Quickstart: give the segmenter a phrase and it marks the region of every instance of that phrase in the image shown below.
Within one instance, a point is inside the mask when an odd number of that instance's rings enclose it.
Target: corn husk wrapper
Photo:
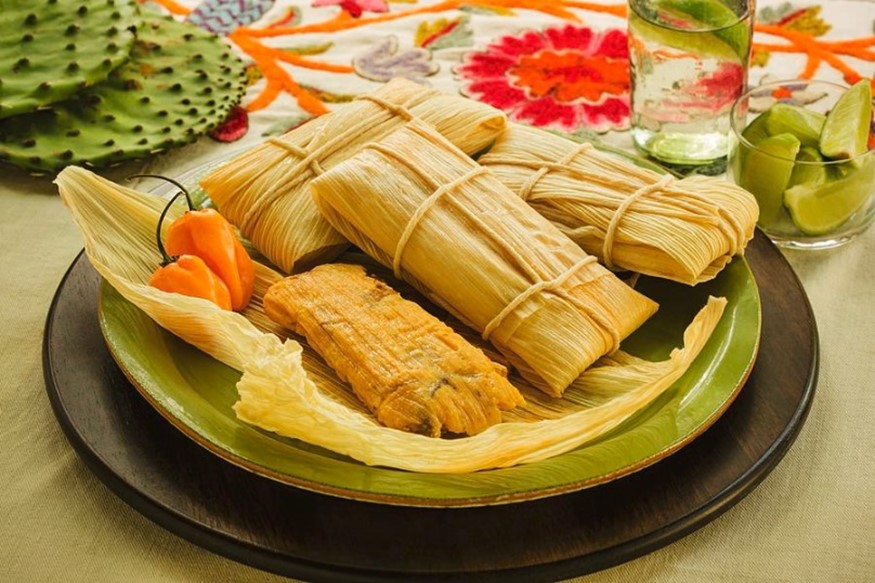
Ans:
[[[333,258],[348,246],[348,242],[325,222],[313,204],[307,188],[310,180],[355,153],[367,142],[379,139],[414,117],[431,124],[465,152],[472,154],[489,145],[506,125],[504,113],[487,105],[457,96],[448,95],[403,79],[396,79],[370,94],[301,126],[278,138],[272,138],[215,170],[201,180],[201,185],[229,221],[236,225],[262,254],[287,273]]]
[[[354,398],[349,391],[307,346],[287,338],[265,317],[261,302],[266,289],[282,276],[256,263],[256,288],[252,303],[242,314],[221,310],[209,301],[163,292],[145,284],[160,260],[154,244],[154,229],[165,200],[121,187],[82,169],[70,166],[56,177],[62,197],[84,235],[87,256],[96,269],[120,293],[166,329],[243,374],[237,385],[240,399],[234,407],[239,418],[248,423],[346,455],[364,463],[429,473],[460,473],[532,462],[555,456],[605,434],[658,397],[680,377],[700,352],[721,316],[726,300],[711,298],[684,333],[684,348],[675,349],[667,360],[652,363],[619,352],[585,372],[567,393],[568,399],[548,399],[530,387],[519,384],[530,400],[505,421],[475,436],[458,439],[438,439],[382,427]]]
[[[751,194],[726,180],[702,176],[693,176],[678,180],[635,165],[631,162],[598,150],[590,144],[579,144],[545,131],[511,123],[479,162],[493,171],[498,179],[581,246],[610,267],[664,278],[691,285],[713,279],[735,255],[741,255],[753,235],[758,213],[757,202]]]
[[[364,151],[312,181],[313,198],[327,220],[357,246],[460,319],[484,335],[526,379],[556,397],[596,359],[617,349],[618,342],[640,326],[657,308],[655,303],[631,289],[500,183],[494,176],[425,124],[412,122],[379,143],[370,144]]]

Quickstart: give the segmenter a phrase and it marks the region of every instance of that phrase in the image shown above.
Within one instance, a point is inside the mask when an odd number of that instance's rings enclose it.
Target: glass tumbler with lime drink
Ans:
[[[833,83],[814,81],[793,81],[763,85],[743,95],[734,105],[731,116],[733,133],[728,172],[732,180],[755,195],[760,207],[759,227],[778,245],[796,248],[827,248],[843,244],[865,230],[875,218],[875,150],[869,146],[875,144],[871,80],[864,79],[849,88]]]
[[[728,155],[729,113],[733,103],[745,90],[750,57],[754,4],[752,0],[629,0],[628,33],[631,70],[631,133],[636,146],[653,157],[672,164],[693,165],[709,164]]]

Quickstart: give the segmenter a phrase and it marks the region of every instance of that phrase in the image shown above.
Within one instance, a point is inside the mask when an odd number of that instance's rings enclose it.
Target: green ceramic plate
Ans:
[[[594,442],[551,459],[517,467],[458,475],[432,475],[368,466],[326,450],[260,430],[237,419],[231,407],[237,399],[235,384],[241,375],[166,332],[106,284],[102,287],[99,313],[101,330],[115,359],[136,388],[173,425],[222,458],[264,476],[313,491],[357,499],[392,504],[428,506],[476,506],[528,500],[576,490],[603,483],[648,466],[690,442],[718,419],[741,389],[755,361],[760,336],[760,301],[754,277],[744,259],[736,259],[713,281],[693,287],[642,277],[637,288],[660,303],[660,311],[622,345],[626,351],[645,358],[663,359],[681,342],[684,329],[711,294],[728,298],[728,306],[711,339],[687,373],[657,401],[618,428]]]

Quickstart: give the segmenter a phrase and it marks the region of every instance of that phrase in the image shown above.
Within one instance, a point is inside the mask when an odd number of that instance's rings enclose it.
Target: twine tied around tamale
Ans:
[[[672,175],[666,174],[656,182],[639,188],[625,199],[617,208],[611,218],[611,220],[607,227],[602,249],[602,257],[605,264],[608,268],[613,270],[615,266],[612,259],[613,248],[617,230],[620,221],[628,209],[639,199],[654,192],[656,192],[669,185],[674,179]]]
[[[482,338],[488,341],[492,333],[500,327],[506,318],[520,306],[535,295],[548,291],[560,297],[574,306],[583,313],[587,315],[603,329],[611,334],[612,346],[608,353],[613,353],[618,349],[621,339],[619,333],[607,318],[596,310],[568,293],[562,287],[567,281],[581,269],[586,266],[598,261],[593,255],[587,255],[554,279],[537,281],[520,293],[497,314],[490,321],[483,329]]]
[[[509,315],[526,301],[541,292],[549,291],[572,304],[610,334],[612,342],[611,353],[618,349],[621,339],[619,333],[604,315],[560,288],[583,267],[597,262],[597,258],[591,255],[587,255],[555,278],[548,280],[538,280],[515,297],[495,316],[487,323],[481,334],[483,339],[487,340]],[[476,165],[464,174],[444,184],[439,184],[431,177],[412,165],[397,152],[378,143],[372,143],[365,147],[398,161],[417,174],[433,191],[415,210],[406,224],[397,242],[392,260],[392,267],[395,277],[401,279],[401,264],[405,248],[413,232],[428,210],[434,207],[436,202],[450,192],[478,176],[492,173],[487,167]],[[507,248],[507,252],[515,258],[518,265],[525,265],[525,262],[513,248]],[[475,215],[467,213],[469,219],[485,229],[483,222]],[[408,126],[408,129],[427,137],[415,123]],[[456,204],[458,210],[467,210]],[[587,147],[582,147],[577,153],[584,151]]]
[[[574,147],[560,159],[554,162],[523,160],[498,156],[490,159],[490,165],[497,165],[502,164],[532,167],[536,167],[535,171],[528,177],[519,190],[518,194],[523,200],[528,202],[536,184],[550,172],[559,171],[578,173],[570,164],[577,156],[593,147],[592,143],[584,142]],[[613,214],[607,227],[602,249],[602,257],[605,264],[608,268],[613,270],[616,266],[613,262],[613,249],[620,220],[636,201],[642,197],[660,190],[672,183],[675,178],[667,173],[657,182],[643,186],[624,199]]]
[[[464,174],[447,183],[437,186],[431,194],[416,208],[403,229],[396,245],[392,260],[393,273],[396,278],[401,279],[401,264],[404,252],[411,236],[423,217],[436,203],[442,197],[461,185],[489,171],[487,168],[477,165]],[[377,143],[368,144],[367,148],[379,152],[384,155],[403,162],[396,152]]]
[[[588,142],[583,142],[573,148],[564,156],[559,160],[554,163],[545,162],[529,177],[520,189],[519,195],[524,201],[528,201],[532,191],[537,183],[539,181],[551,171],[556,170],[565,170],[570,163],[580,154],[592,148],[592,144]]]
[[[266,141],[282,148],[298,157],[304,165],[309,167],[313,174],[317,176],[321,175],[324,171],[317,156],[315,155],[318,151],[312,153],[304,148],[281,139],[277,137],[271,137]]]
[[[360,101],[364,100],[372,102],[393,114],[394,115],[403,119],[408,122],[416,118],[404,105],[395,104],[376,96],[364,94],[357,97],[354,99]]]
[[[396,278],[401,278],[401,260],[408,241],[413,232],[426,212],[443,196],[462,184],[489,171],[481,165],[473,168],[465,174],[439,187],[428,197],[419,206],[410,218],[405,226],[397,243],[393,259],[393,272]]]
[[[269,137],[266,142],[281,148],[290,154],[300,159],[300,163],[311,170],[314,176],[318,176],[325,172],[320,162],[326,151],[345,140],[348,135],[359,131],[359,127],[353,126],[339,133],[320,145],[312,151],[285,140],[281,137]],[[403,104],[395,104],[376,96],[370,95],[357,96],[356,101],[369,101],[383,109],[393,116],[400,117],[405,123],[416,119],[408,107],[420,102],[422,98],[418,96]],[[281,190],[275,190],[271,196],[260,199],[247,210],[239,226],[244,233],[250,233],[263,212],[273,204],[283,194]],[[371,124],[364,117],[362,123]]]
[[[316,177],[325,172],[319,161],[323,149],[328,146],[330,142],[311,152],[306,149],[285,140],[280,137],[270,137],[265,142],[279,147],[298,158],[304,166],[309,168]],[[246,234],[251,234],[255,225],[263,213],[275,203],[279,198],[285,194],[282,189],[274,189],[269,195],[263,195],[253,202],[238,225],[242,232]]]

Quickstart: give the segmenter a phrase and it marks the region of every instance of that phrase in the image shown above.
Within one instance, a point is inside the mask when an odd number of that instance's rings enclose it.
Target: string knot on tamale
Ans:
[[[415,120],[379,142],[368,144],[362,152],[329,170],[311,183],[314,200],[326,219],[348,239],[448,311],[486,336],[526,379],[549,394],[557,396],[596,359],[617,349],[618,342],[642,324],[656,309],[655,303],[630,288],[499,182],[488,169],[483,168],[427,125]]]
[[[307,189],[309,181],[357,152],[368,142],[378,140],[411,120],[418,119],[430,124],[465,152],[472,154],[488,146],[506,125],[504,113],[487,105],[457,96],[448,95],[403,79],[395,79],[375,91],[292,130],[280,137],[274,137],[214,170],[201,180],[201,185],[228,220],[239,227],[241,231],[264,256],[288,274],[318,262],[332,259],[348,246],[348,242],[323,219],[315,207]]]
[[[499,180],[581,246],[587,252],[595,255],[610,268],[631,271],[669,279],[691,285],[714,278],[734,256],[741,255],[753,235],[758,213],[757,201],[746,191],[722,179],[695,175],[680,180],[638,166],[617,156],[600,151],[588,143],[580,144],[540,129],[511,124],[479,162],[493,171]]]

